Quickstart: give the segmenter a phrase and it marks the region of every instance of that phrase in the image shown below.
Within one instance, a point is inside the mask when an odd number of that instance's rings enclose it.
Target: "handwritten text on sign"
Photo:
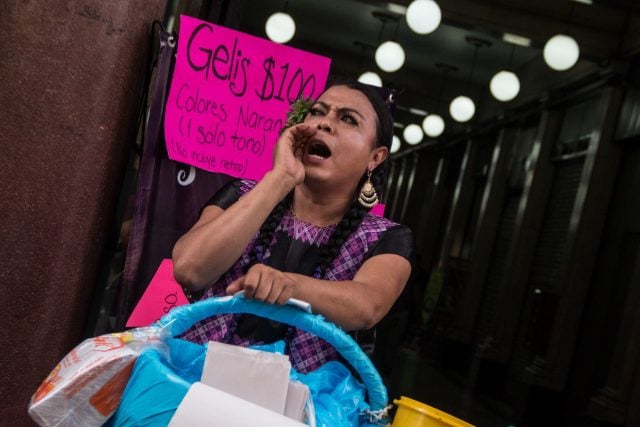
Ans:
[[[189,303],[180,285],[175,279],[173,275],[173,264],[171,259],[164,259],[161,263],[144,293],[136,306],[127,322],[126,327],[132,327],[147,326],[158,320],[164,315],[177,306],[184,305]]]
[[[175,68],[166,108],[165,123],[165,135],[168,153],[171,159],[207,170],[252,179],[260,179],[271,167],[273,147],[285,122],[289,105],[301,96],[316,99],[324,89],[330,66],[330,59],[181,15],[179,40]]]

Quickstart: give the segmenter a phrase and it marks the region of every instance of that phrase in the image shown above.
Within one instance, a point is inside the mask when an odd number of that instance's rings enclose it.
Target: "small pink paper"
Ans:
[[[376,205],[370,210],[370,213],[373,215],[384,217],[385,204],[380,203]]]
[[[189,303],[180,285],[175,279],[173,275],[173,264],[171,259],[164,259],[152,279],[127,322],[126,327],[134,327],[147,326],[155,322],[175,307]]]

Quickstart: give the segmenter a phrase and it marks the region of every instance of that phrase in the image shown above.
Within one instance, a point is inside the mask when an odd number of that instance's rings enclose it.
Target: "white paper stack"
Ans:
[[[215,342],[209,342],[201,382],[205,384],[283,415],[288,388],[291,365],[288,357],[284,355],[266,352]]]
[[[310,396],[309,388],[300,382],[290,381],[289,382],[284,411],[284,415],[289,418],[300,421],[304,421],[306,403]]]
[[[287,356],[244,348],[215,342],[209,342],[201,382],[193,385],[179,406],[170,423],[174,427],[225,425],[223,426],[247,426],[251,425],[270,426],[301,426],[305,416],[305,406],[310,394],[309,389],[302,383],[289,381],[291,365]]]
[[[306,425],[229,394],[197,382],[191,387],[169,423],[169,427],[197,427],[214,426],[237,427],[259,426],[264,427],[300,427]]]

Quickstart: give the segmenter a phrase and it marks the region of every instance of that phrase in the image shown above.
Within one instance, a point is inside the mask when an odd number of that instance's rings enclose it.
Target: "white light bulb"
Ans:
[[[518,77],[512,72],[503,70],[495,74],[491,80],[490,85],[490,90],[493,96],[498,100],[504,102],[510,101],[516,97],[520,90],[520,83]]]
[[[370,85],[380,87],[382,87],[382,81],[380,77],[377,73],[369,71],[363,73],[358,79],[359,82]]]
[[[408,6],[406,13],[406,18],[408,26],[415,32],[419,34],[427,34],[432,32],[440,25],[441,19],[441,9],[435,1],[431,0],[415,0]]]
[[[403,132],[403,136],[406,142],[411,145],[416,145],[422,141],[424,135],[422,129],[419,125],[415,124],[411,124],[406,126]]]
[[[394,154],[394,153],[398,152],[401,146],[401,142],[399,137],[395,135],[394,135],[392,140],[392,144],[390,149],[390,153]]]
[[[444,132],[445,125],[444,121],[440,115],[435,114],[431,114],[426,116],[422,124],[422,127],[426,135],[433,138],[440,136]]]
[[[378,47],[375,53],[375,59],[377,64],[383,71],[390,72],[394,72],[400,69],[404,63],[405,59],[405,54],[401,45],[393,41],[386,41]]]
[[[265,27],[267,36],[273,41],[279,43],[285,43],[291,40],[295,33],[296,28],[294,20],[289,14],[278,12],[271,15],[266,22]]]
[[[475,105],[473,101],[469,98],[465,96],[457,96],[451,103],[449,109],[451,115],[456,121],[461,122],[467,122],[474,116],[475,112]]]
[[[569,69],[575,65],[579,58],[580,50],[577,42],[572,37],[562,34],[558,34],[549,39],[544,46],[543,55],[545,61],[550,68],[559,71],[564,71]]]

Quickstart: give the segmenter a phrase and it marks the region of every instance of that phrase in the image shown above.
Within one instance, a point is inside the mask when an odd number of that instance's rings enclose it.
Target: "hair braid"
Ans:
[[[260,228],[259,233],[255,240],[254,248],[250,255],[250,260],[247,269],[254,265],[254,264],[264,262],[266,249],[267,251],[273,238],[274,233],[290,203],[294,191],[292,191],[276,205]]]
[[[370,210],[363,206],[355,199],[347,213],[337,225],[330,237],[328,243],[324,247],[315,270],[321,278],[325,275],[331,263],[339,253],[341,248],[351,234],[357,230],[365,216]],[[380,196],[384,174],[384,169],[382,164],[373,171],[371,179],[376,191]],[[366,174],[361,178],[358,189],[363,185],[367,178]]]

